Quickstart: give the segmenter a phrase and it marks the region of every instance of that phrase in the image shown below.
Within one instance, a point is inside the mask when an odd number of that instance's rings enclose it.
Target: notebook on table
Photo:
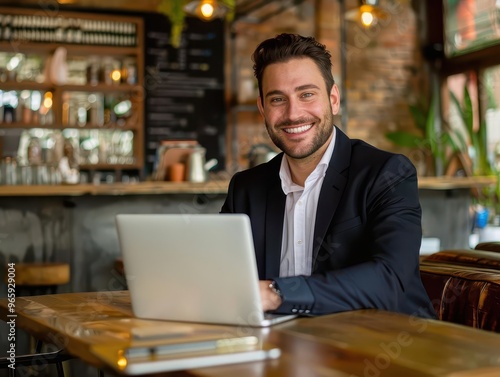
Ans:
[[[264,313],[262,308],[250,221],[245,214],[118,214],[116,218],[117,230],[132,307],[135,316],[140,318],[264,327],[297,317],[293,315],[281,315]]]

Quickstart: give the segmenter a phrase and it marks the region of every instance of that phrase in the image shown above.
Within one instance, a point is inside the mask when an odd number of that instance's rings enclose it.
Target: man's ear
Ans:
[[[260,95],[257,99],[257,106],[261,115],[264,117],[264,109],[262,103],[262,101]]]
[[[330,92],[330,100],[332,111],[334,115],[339,113],[340,109],[340,95],[338,87],[335,83]]]

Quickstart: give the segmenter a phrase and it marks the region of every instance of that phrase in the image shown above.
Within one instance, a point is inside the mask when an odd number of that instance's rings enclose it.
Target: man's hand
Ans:
[[[264,311],[270,311],[275,310],[281,305],[282,301],[278,294],[277,294],[268,286],[271,284],[271,280],[264,280],[259,282],[261,299]]]

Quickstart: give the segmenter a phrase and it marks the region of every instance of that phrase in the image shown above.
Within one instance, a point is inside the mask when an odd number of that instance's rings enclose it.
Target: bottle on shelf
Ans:
[[[21,91],[20,98],[18,105],[18,117],[17,117],[21,123],[26,124],[31,124],[32,120],[31,99],[31,92],[27,90]]]
[[[48,126],[53,124],[54,123],[53,112],[53,96],[52,92],[48,91],[44,93],[42,101],[40,107],[39,111],[40,115],[40,124],[43,125]]]
[[[114,109],[115,104],[116,106],[116,100],[114,96],[112,95],[107,95],[105,96],[104,97],[104,112],[103,121],[104,125],[116,123],[117,118]]]
[[[90,124],[92,126],[104,126],[104,119],[103,100],[101,95],[96,93],[92,93],[88,95],[87,100],[88,104],[87,109],[87,124]]]
[[[21,132],[28,136],[23,145],[22,161],[18,159],[20,146],[16,157],[19,175],[23,184],[60,182],[61,178],[57,178],[60,160],[67,158],[68,168],[86,171],[120,171],[127,168],[133,176],[139,169],[137,163],[143,161],[142,150],[134,147],[133,140],[142,140],[142,126],[143,104],[134,97],[135,86],[143,80],[138,74],[142,68],[142,28],[136,27],[143,22],[139,17],[121,20],[114,16],[105,19],[95,14],[61,12],[55,17],[23,9],[2,9],[0,16],[0,40],[5,41],[0,56],[0,127],[11,132]],[[86,48],[76,49],[67,44],[87,44]],[[99,48],[92,49],[90,45],[112,46],[108,49]],[[41,158],[36,158],[36,149],[41,149]],[[54,55],[55,47],[60,47],[58,56]],[[129,50],[115,47],[135,47]],[[53,65],[49,64],[51,53]]]
[[[87,84],[95,86],[99,83],[99,64],[97,59],[96,58],[92,58],[88,60],[87,65]]]
[[[9,185],[17,185],[17,163],[16,159],[11,156],[7,156],[2,159],[0,166],[0,184]]]
[[[3,111],[3,115],[2,122],[8,124],[16,122],[16,109],[18,105],[18,97],[16,91],[10,91],[6,92],[3,92],[2,95]]]
[[[42,150],[41,143],[39,138],[35,136],[32,136],[28,145],[27,152],[27,160],[29,165],[32,166],[37,166],[42,165],[43,162],[42,157]]]

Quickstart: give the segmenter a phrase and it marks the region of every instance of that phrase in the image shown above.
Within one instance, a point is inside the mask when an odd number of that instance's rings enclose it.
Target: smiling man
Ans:
[[[415,168],[406,157],[377,149],[362,141],[349,138],[333,124],[333,116],[339,112],[340,96],[331,72],[331,54],[313,38],[290,34],[282,34],[261,43],[253,54],[254,70],[259,86],[258,108],[264,119],[270,138],[283,152],[269,162],[235,174],[230,183],[227,197],[221,212],[247,214],[251,221],[263,306],[266,311],[315,315],[366,308],[375,308],[425,317],[435,317],[434,310],[420,280],[419,267],[419,251],[421,240],[421,214]]]

